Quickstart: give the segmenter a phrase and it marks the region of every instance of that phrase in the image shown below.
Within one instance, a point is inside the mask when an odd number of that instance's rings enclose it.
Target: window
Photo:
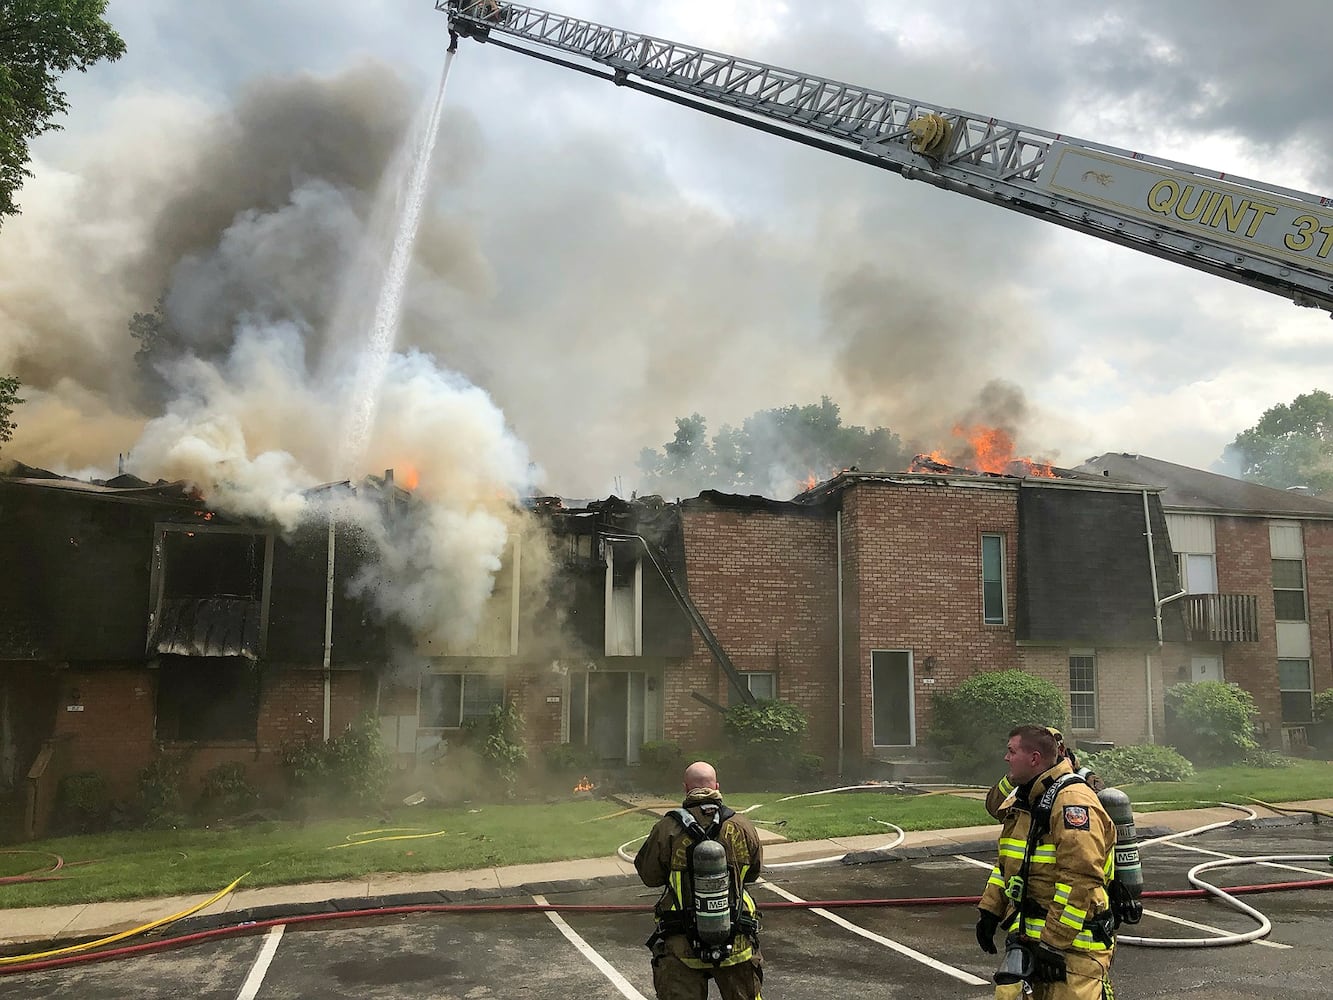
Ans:
[[[504,680],[502,675],[482,674],[432,674],[422,677],[420,693],[420,727],[425,728],[459,728],[468,721],[487,717],[492,709],[504,705]]]
[[[259,673],[252,661],[242,657],[206,657],[162,656],[159,662],[156,709],[157,739],[168,742],[181,741],[215,742],[256,740],[259,700]]]
[[[1281,718],[1283,723],[1307,723],[1313,721],[1313,693],[1311,679],[1311,667],[1309,659],[1278,659],[1278,672],[1281,703]]]
[[[1003,548],[1003,536],[996,534],[983,534],[982,539],[982,569],[983,619],[985,624],[1005,624]]]
[[[758,700],[776,700],[776,675],[772,672],[742,672],[741,677],[751,694]],[[740,703],[739,696],[734,686],[728,683],[728,706]]]
[[[1181,588],[1191,594],[1217,594],[1218,590],[1215,556],[1211,554],[1196,554],[1176,553],[1175,557]]]
[[[1291,621],[1302,622],[1306,621],[1306,610],[1303,565],[1303,559],[1272,559],[1275,617],[1277,621]]]
[[[1095,673],[1095,654],[1088,652],[1070,653],[1069,660],[1070,715],[1072,730],[1093,730],[1097,728]]]

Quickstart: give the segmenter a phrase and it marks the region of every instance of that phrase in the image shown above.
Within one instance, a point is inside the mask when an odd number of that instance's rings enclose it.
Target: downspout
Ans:
[[[330,512],[328,528],[327,549],[326,599],[323,656],[323,741],[328,742],[330,738],[331,722],[331,657],[333,610],[335,550],[335,522]]]
[[[837,775],[842,778],[844,771],[845,733],[844,650],[843,584],[842,517],[842,510],[837,510],[836,515],[837,609],[837,634],[838,644],[837,667],[838,725],[838,758]]]
[[[1155,613],[1155,622],[1158,651],[1162,649],[1164,642],[1162,610],[1164,605],[1184,596],[1187,592],[1183,590],[1164,599],[1161,598],[1155,563],[1155,554],[1148,496],[1148,490],[1143,490],[1142,495],[1145,523],[1145,530]],[[1145,693],[1147,717],[1147,737],[1149,745],[1155,743],[1154,719],[1151,683],[1151,651],[1145,651]]]

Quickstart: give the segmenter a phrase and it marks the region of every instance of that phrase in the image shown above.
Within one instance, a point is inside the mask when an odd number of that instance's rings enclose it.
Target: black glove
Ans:
[[[993,955],[998,953],[993,940],[995,934],[999,926],[1000,919],[997,915],[985,910],[980,910],[976,928],[976,937],[981,950]]]
[[[1039,944],[1033,951],[1034,965],[1032,978],[1033,982],[1061,982],[1066,980],[1066,966],[1065,957],[1063,953],[1045,944]]]
[[[1110,885],[1110,906],[1116,929],[1122,924],[1137,924],[1141,919],[1143,912],[1142,901],[1134,899],[1127,886],[1118,879],[1114,879]]]

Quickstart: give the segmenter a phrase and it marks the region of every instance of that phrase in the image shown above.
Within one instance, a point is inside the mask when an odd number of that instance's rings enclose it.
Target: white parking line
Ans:
[[[272,928],[266,936],[262,946],[238,995],[236,1000],[255,1000],[261,985],[283,935],[285,925],[277,925]]]
[[[1154,910],[1144,908],[1144,915],[1165,921],[1224,936],[1233,933],[1224,929],[1188,920]],[[990,870],[993,866],[989,863],[961,855],[954,855],[955,859],[984,869]],[[1290,950],[1292,946],[1260,939],[1248,943],[1272,948]]]
[[[560,932],[567,939],[618,989],[622,995],[630,1000],[648,1000],[634,986],[598,953],[576,932],[568,924],[557,912],[547,910],[546,915]],[[541,905],[547,905],[547,899],[541,895],[533,895],[532,900]]]
[[[862,937],[884,946],[898,953],[970,985],[989,986],[989,981],[981,979],[965,971],[939,961],[900,943],[872,932],[822,908],[816,907],[810,911]],[[761,880],[756,885],[767,889],[792,902],[804,902],[806,901],[769,882]]]

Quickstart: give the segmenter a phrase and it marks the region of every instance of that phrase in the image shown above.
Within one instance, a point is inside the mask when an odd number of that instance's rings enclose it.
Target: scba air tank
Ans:
[[[1143,887],[1143,879],[1136,831],[1131,800],[1123,791],[1112,787],[1106,787],[1096,794],[1116,829],[1115,860],[1115,875],[1128,891],[1132,899],[1139,900]]]
[[[693,848],[693,889],[696,929],[700,942],[712,946],[720,946],[729,942],[732,937],[730,903],[730,874],[723,845],[714,840],[704,840]]]

